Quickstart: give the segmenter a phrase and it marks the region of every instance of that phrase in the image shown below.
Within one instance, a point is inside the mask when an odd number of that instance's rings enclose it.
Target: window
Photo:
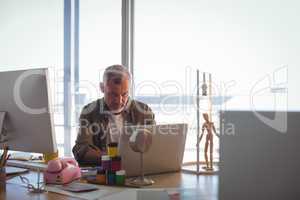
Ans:
[[[213,106],[215,115],[214,120],[218,123],[217,113],[221,109],[300,109],[300,95],[296,91],[300,62],[296,55],[300,48],[299,31],[300,31],[298,10],[300,3],[293,1],[275,1],[265,0],[259,2],[259,7],[255,1],[176,1],[151,1],[141,0],[136,2],[135,27],[135,67],[134,67],[136,95],[151,104],[157,114],[159,123],[168,122],[189,122],[190,128],[188,135],[184,161],[194,161],[196,157],[195,146],[196,146],[195,127],[196,112],[185,112],[180,108],[192,106],[181,102],[166,105],[162,102],[166,95],[192,96],[196,94],[195,87],[195,69],[212,73],[214,88],[214,95],[219,98],[220,102],[215,102]],[[218,160],[218,146],[216,143],[215,148],[215,160]],[[202,152],[200,160],[204,160]],[[177,90],[178,86],[184,89]],[[287,99],[287,87],[289,96]],[[151,101],[156,98],[157,102]]]
[[[78,100],[76,107],[76,115],[73,116],[74,121],[73,130],[72,128],[71,147],[75,144],[77,134],[76,125],[77,124],[79,115],[83,106],[104,95],[100,92],[99,82],[102,81],[102,76],[105,68],[111,65],[121,63],[121,27],[122,29],[121,20],[121,0],[112,1],[106,0],[102,1],[96,0],[88,0],[86,1],[80,1],[79,22],[79,83],[75,86],[78,90],[77,94],[79,102]]]
[[[64,151],[63,144],[64,131],[63,130],[64,123],[63,122],[63,89],[62,85],[63,77],[63,1],[59,0],[53,0],[49,1],[45,0],[28,0],[24,1],[14,0],[0,0],[0,52],[1,56],[0,63],[0,70],[5,70],[31,68],[49,67],[51,78],[51,85],[54,110],[54,119],[56,135],[60,154],[63,155]]]

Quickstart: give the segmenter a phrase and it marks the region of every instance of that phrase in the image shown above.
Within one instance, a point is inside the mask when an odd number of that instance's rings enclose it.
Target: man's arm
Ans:
[[[133,121],[135,124],[146,125],[155,125],[156,123],[155,119],[155,115],[154,114],[149,106],[141,102],[135,101],[135,105],[133,107],[133,114],[132,119],[133,117]]]
[[[98,147],[93,144],[93,133],[90,132],[89,127],[90,123],[86,115],[81,114],[80,119],[80,125],[76,141],[76,143],[72,150],[75,158],[80,164],[94,164],[99,165],[101,161],[101,151]]]
[[[152,111],[150,107],[147,106],[147,109],[145,117],[145,124],[148,125],[155,125],[156,123],[155,119],[155,115]]]

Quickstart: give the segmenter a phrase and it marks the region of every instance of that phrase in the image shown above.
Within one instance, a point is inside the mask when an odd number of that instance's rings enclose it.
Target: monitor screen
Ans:
[[[39,153],[52,153],[57,151],[53,122],[53,116],[50,98],[50,94],[48,73],[48,69],[30,69],[28,70],[8,71],[0,72],[0,134],[1,132],[0,140],[0,144],[8,143],[10,150],[19,151]]]

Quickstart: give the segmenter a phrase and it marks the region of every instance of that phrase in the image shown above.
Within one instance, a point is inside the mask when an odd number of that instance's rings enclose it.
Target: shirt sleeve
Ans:
[[[79,119],[79,129],[76,140],[75,145],[72,150],[75,158],[79,163],[81,163],[96,164],[100,162],[100,155],[96,155],[91,157],[90,155],[87,160],[86,155],[89,151],[92,152],[98,151],[101,152],[99,148],[93,144],[93,134],[90,132],[89,127],[91,121],[88,116],[88,114],[82,114],[85,112],[82,112]],[[88,154],[91,155],[91,153]]]
[[[146,125],[154,125],[156,124],[155,117],[154,113],[153,113],[151,108],[147,105],[143,103],[139,102],[136,102],[135,104],[133,120],[135,124]]]

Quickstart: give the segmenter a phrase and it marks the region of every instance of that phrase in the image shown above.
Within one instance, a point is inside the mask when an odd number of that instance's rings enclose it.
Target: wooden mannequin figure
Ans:
[[[216,132],[216,130],[214,124],[214,123],[209,121],[209,116],[207,113],[203,113],[203,117],[205,121],[202,126],[202,132],[200,138],[198,139],[198,143],[200,143],[202,138],[204,134],[205,128],[207,132],[205,144],[205,148],[204,153],[206,166],[204,167],[203,168],[207,170],[213,170],[213,135],[212,130],[216,136],[219,137]],[[207,153],[209,147],[210,149],[210,160],[209,162],[208,157]]]

